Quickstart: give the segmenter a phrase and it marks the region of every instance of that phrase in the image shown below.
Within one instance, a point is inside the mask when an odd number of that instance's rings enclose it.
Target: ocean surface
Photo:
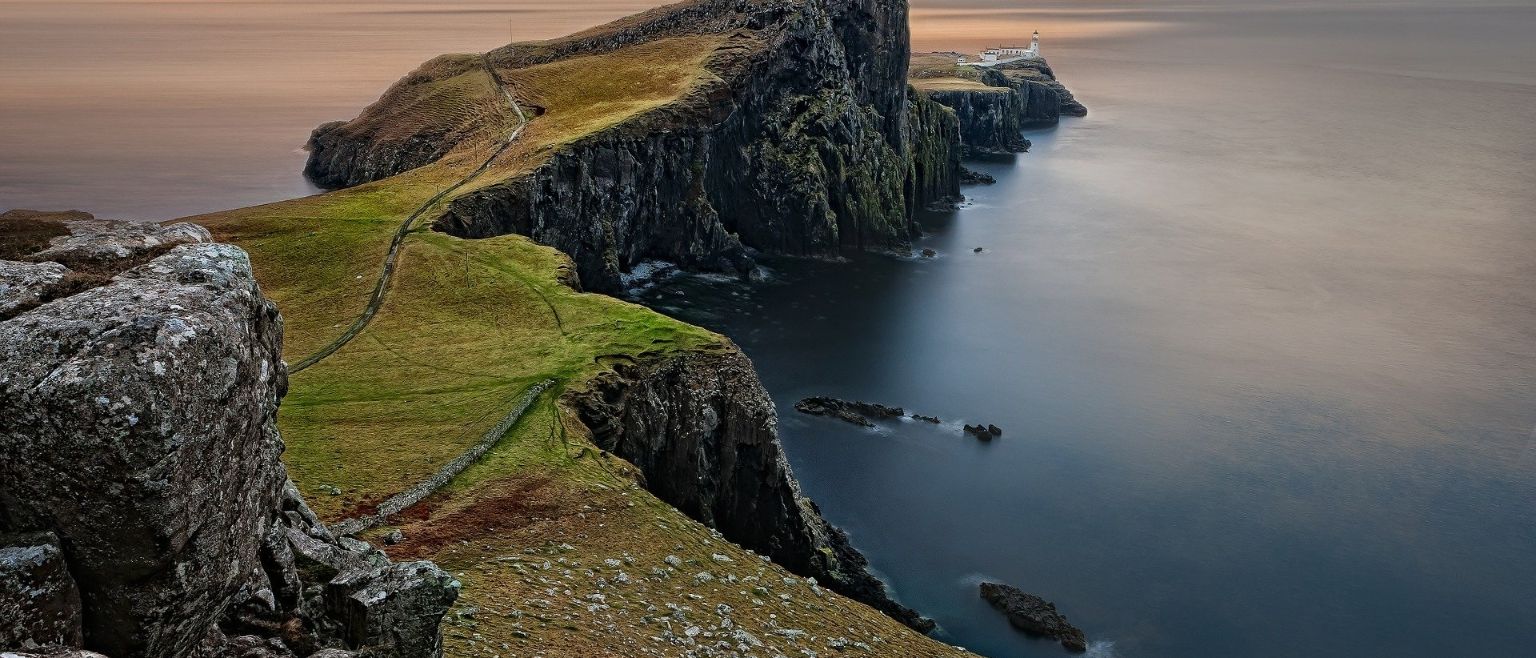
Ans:
[[[917,50],[973,50],[1042,33],[1044,53],[1091,114],[1030,136],[1035,148],[1017,157],[970,164],[997,177],[997,185],[967,188],[965,207],[922,217],[935,259],[860,254],[840,263],[775,260],[763,285],[682,276],[644,292],[645,302],[729,334],[751,354],[779,406],[782,437],[806,492],[846,530],[903,601],[938,619],[943,638],[994,658],[1064,656],[1057,645],[1020,636],[976,596],[978,580],[1004,580],[1055,602],[1093,641],[1092,655],[1132,658],[1211,656],[1529,656],[1536,645],[1536,45],[1536,8],[1530,4],[1313,2],[1057,3],[915,0],[913,30]],[[159,219],[305,194],[299,147],[315,123],[350,116],[416,63],[445,50],[481,51],[515,38],[551,37],[644,7],[651,2],[0,2],[0,207],[83,208],[111,218]],[[813,393],[876,401],[943,418],[945,424],[887,423],[871,431],[795,413],[793,402]],[[994,422],[1005,434],[988,444],[961,435],[961,422]]]

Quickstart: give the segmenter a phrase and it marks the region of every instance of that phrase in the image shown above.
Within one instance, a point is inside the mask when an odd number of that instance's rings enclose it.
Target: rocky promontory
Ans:
[[[357,656],[422,657],[440,653],[438,621],[457,596],[457,583],[429,562],[393,563],[364,543],[332,536],[288,481],[275,419],[288,380],[281,356],[283,319],[257,286],[245,251],[211,241],[207,230],[189,223],[166,226],[101,222],[88,217],[33,213],[0,218],[0,233],[51,226],[55,235],[44,244],[8,250],[0,271],[22,271],[29,263],[90,272],[67,290],[50,289],[49,277],[13,279],[0,286],[10,298],[30,300],[0,316],[0,544],[0,648],[46,653],[84,648],[115,658]]]
[[[801,256],[834,256],[846,249],[908,249],[915,230],[913,210],[958,196],[953,120],[910,99],[907,89],[907,3],[900,0],[695,0],[674,4],[554,41],[515,44],[490,52],[484,59],[533,116],[526,141],[546,140],[538,152],[498,179],[451,200],[434,223],[437,229],[467,238],[522,233],[573,257],[584,286],[613,291],[623,273],[644,260],[667,260],[687,268],[742,272],[752,266],[749,250]],[[470,61],[440,57],[407,78],[351,122],[323,125],[311,140],[308,174],[323,185],[355,184],[402,172],[482,137],[464,128],[464,108],[480,108],[489,94],[464,92]],[[520,81],[542,69],[559,68],[576,96],[607,83],[589,78],[606,57],[640,48],[656,50],[668,63],[697,62],[675,86],[657,90],[669,97],[625,118],[572,131],[561,125],[562,99],[536,96]],[[464,99],[438,110],[434,99],[451,91]]]
[[[1057,79],[1045,58],[1021,59],[988,66],[960,65],[958,53],[922,53],[913,55],[911,65],[911,83],[921,94],[954,110],[959,120],[962,149],[972,155],[1027,151],[1030,142],[1021,135],[1023,130],[1054,125],[1064,116],[1085,116],[1087,111]]]

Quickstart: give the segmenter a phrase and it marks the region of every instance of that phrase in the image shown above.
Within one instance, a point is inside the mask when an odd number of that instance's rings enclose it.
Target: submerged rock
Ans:
[[[1068,622],[1067,618],[1058,611],[1054,604],[1005,584],[983,582],[980,586],[980,596],[995,608],[1003,612],[1014,627],[1027,633],[1057,640],[1068,650],[1079,653],[1086,651],[1086,640],[1083,632]]]

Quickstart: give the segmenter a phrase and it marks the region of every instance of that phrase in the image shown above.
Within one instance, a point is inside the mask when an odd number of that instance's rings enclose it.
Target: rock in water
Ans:
[[[1003,612],[1014,627],[1030,634],[1045,636],[1057,640],[1068,650],[1079,653],[1086,651],[1086,640],[1082,631],[1069,623],[1066,617],[1058,612],[1054,604],[1005,584],[983,582],[980,586],[980,596],[995,608]]]
[[[288,379],[281,357],[282,323],[275,306],[260,294],[247,255],[235,246],[202,242],[202,229],[125,227],[99,222],[69,222],[73,234],[26,258],[67,257],[111,275],[0,322],[0,533],[35,533],[1,543],[0,590],[0,646],[88,648],[118,658],[209,658],[231,656],[290,658],[289,649],[363,648],[382,658],[420,658],[440,655],[439,621],[457,594],[457,582],[429,562],[394,564],[362,542],[333,537],[297,495],[279,458],[283,449],[274,418]],[[19,588],[41,593],[17,604],[11,594]],[[191,242],[164,251],[166,242]]]
[[[832,417],[854,424],[872,428],[875,424],[868,418],[899,418],[905,415],[903,408],[886,406],[882,404],[843,400],[827,396],[816,396],[803,399],[795,404],[795,409],[801,413]]]

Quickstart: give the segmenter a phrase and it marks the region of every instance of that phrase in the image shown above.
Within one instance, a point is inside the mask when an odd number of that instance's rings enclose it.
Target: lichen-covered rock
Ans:
[[[50,574],[74,581],[79,591],[75,635],[58,641],[121,658],[290,658],[332,648],[330,655],[366,648],[372,656],[433,657],[440,642],[438,623],[457,594],[457,584],[428,562],[395,564],[363,542],[333,536],[307,507],[285,473],[274,415],[287,383],[281,356],[281,320],[274,305],[260,295],[246,253],[230,245],[197,242],[205,233],[177,229],[163,232],[98,223],[73,224],[70,239],[102,271],[152,255],[155,240],[192,240],[85,290],[53,300],[0,321],[0,503],[0,532],[46,531],[63,559],[44,562],[69,571]],[[39,573],[8,568],[32,562],[4,558],[0,567],[0,648],[22,629],[51,628],[68,604],[15,605],[5,594],[13,571],[34,580]],[[99,226],[105,237],[93,241],[85,232]]]
[[[53,261],[73,267],[81,265],[127,261],[146,256],[157,255],[176,245],[213,242],[211,233],[205,228],[195,224],[183,222],[169,225],[137,222],[124,222],[90,219],[76,219],[64,222],[72,234],[53,239],[47,248],[30,255],[28,259],[36,262]]]
[[[963,146],[961,142],[959,117],[953,110],[910,87],[907,124],[911,169],[907,179],[912,188],[907,197],[917,207],[951,207],[963,199],[960,190],[964,170],[960,164]]]
[[[325,596],[331,616],[340,621],[344,639],[349,646],[369,648],[368,656],[376,658],[429,658],[442,655],[441,637],[437,630],[442,616],[455,601],[459,585],[451,575],[429,562],[413,562],[387,565],[343,574],[328,583]]]
[[[280,357],[281,325],[275,306],[260,296],[245,253],[231,245],[185,245],[102,286],[32,310],[0,324],[0,415],[9,421],[0,430],[0,516],[8,529],[50,529],[62,539],[85,605],[85,634],[88,645],[117,657],[187,655],[257,563],[255,557],[269,511],[275,507],[285,476],[277,457],[283,448],[272,423],[284,381]]]
[[[0,318],[6,318],[20,311],[34,306],[52,297],[64,288],[68,268],[58,263],[28,263],[0,260]]]
[[[617,368],[593,380],[585,391],[567,393],[567,401],[590,430],[597,445],[633,463],[642,471],[648,489],[686,514],[719,530],[728,540],[763,553],[795,573],[814,577],[835,591],[865,603],[921,631],[932,630],[933,623],[890,599],[883,585],[869,573],[867,560],[850,545],[845,534],[825,521],[813,503],[802,496],[778,441],[776,412],[749,359],[732,345],[724,349],[682,353]]]
[[[57,539],[52,533],[38,532],[15,534],[0,533],[0,648],[32,649],[51,646],[77,647],[83,643],[80,599]]]

